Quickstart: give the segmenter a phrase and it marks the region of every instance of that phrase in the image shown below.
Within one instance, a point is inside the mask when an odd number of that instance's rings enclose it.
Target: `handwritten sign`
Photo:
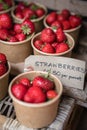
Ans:
[[[84,84],[85,74],[86,65],[85,61],[78,60],[71,58],[61,57],[43,56],[39,56],[32,55],[30,56],[26,59],[25,60],[24,68],[24,72],[29,71],[36,70],[37,72],[37,70],[41,71],[39,70],[44,71],[49,71],[54,75],[58,77],[60,79],[64,86],[68,87],[79,88],[77,89],[82,89],[84,88]]]

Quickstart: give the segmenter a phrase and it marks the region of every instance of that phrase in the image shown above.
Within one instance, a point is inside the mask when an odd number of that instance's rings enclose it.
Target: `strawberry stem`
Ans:
[[[22,29],[23,33],[29,35],[31,31],[31,29],[27,26],[29,25],[23,25],[21,29]]]

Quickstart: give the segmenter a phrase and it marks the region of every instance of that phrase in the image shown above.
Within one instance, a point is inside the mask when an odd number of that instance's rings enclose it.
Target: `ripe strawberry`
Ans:
[[[72,27],[73,28],[74,28],[80,25],[82,21],[80,17],[75,15],[71,15],[69,18],[70,23]]]
[[[63,28],[62,25],[63,24],[59,21],[57,20],[55,21],[51,24],[52,29],[53,28],[54,29]]]
[[[7,29],[0,29],[0,39],[3,40],[7,40],[9,37],[9,33]]]
[[[41,40],[44,42],[51,43],[55,41],[56,37],[56,36],[53,30],[49,28],[46,28],[42,30],[41,35]]]
[[[70,15],[71,15],[69,10],[68,9],[64,9],[61,11],[61,15],[62,13],[66,20],[67,19],[68,19]]]
[[[38,50],[42,50],[42,48],[44,44],[44,42],[40,40],[36,40],[34,43],[34,45]]]
[[[5,13],[1,14],[0,15],[0,28],[10,29],[12,26],[12,20],[9,14]]]
[[[63,14],[62,15],[61,13],[57,15],[57,20],[61,22],[65,20],[66,20]]]
[[[56,91],[54,90],[49,90],[49,92],[48,90],[46,94],[47,98],[48,99],[52,99],[56,97],[58,95]]]
[[[60,42],[62,42],[66,40],[66,36],[61,28],[58,28],[56,32],[57,41]]]
[[[43,46],[42,51],[42,52],[49,53],[55,53],[55,51],[51,44],[49,43],[47,43]]]
[[[56,22],[57,17],[57,13],[55,12],[53,12],[49,14],[46,19],[46,23],[49,25],[51,25],[55,20]]]
[[[18,39],[14,36],[9,36],[11,37],[7,40],[10,42],[18,42]]]
[[[56,48],[59,43],[57,42],[53,42],[52,45],[52,47],[56,49]]]
[[[22,13],[23,12],[19,12],[15,13],[15,16],[20,19],[23,19],[24,17]]]
[[[62,22],[63,28],[63,30],[67,30],[71,28],[71,26],[69,20],[66,20]]]
[[[40,76],[36,76],[33,80],[33,86],[42,88],[45,92],[46,91],[50,90],[54,88],[54,82],[47,78]]]
[[[17,99],[22,100],[23,100],[25,93],[26,95],[27,89],[23,84],[19,83],[18,84],[14,84],[11,89],[12,93]]]
[[[4,75],[7,71],[7,68],[5,64],[0,64],[0,76]]]
[[[26,86],[26,88],[32,87],[31,86],[31,81],[27,78],[23,77],[25,78],[21,78],[19,81],[19,83],[24,84],[22,85]]]
[[[56,48],[56,53],[61,53],[67,51],[69,48],[68,44],[67,44],[63,42],[59,44],[58,44]]]
[[[46,96],[44,92],[43,92],[41,88],[33,86],[32,87],[28,89],[27,93],[25,94],[24,99],[25,102],[34,103],[42,103],[46,101]]]
[[[1,63],[6,64],[7,63],[7,59],[5,54],[1,53],[0,54],[0,65]]]
[[[8,6],[12,6],[12,0],[4,0],[7,5],[8,3]]]
[[[23,33],[18,33],[20,34],[16,34],[15,37],[19,40],[17,41],[22,41],[26,39],[26,35]]]
[[[37,16],[34,11],[30,9],[27,7],[25,8],[24,8],[23,12],[23,16],[26,18],[33,19],[31,18],[36,18]]]
[[[35,12],[38,17],[42,17],[45,13],[45,10],[42,8],[38,8]]]
[[[31,34],[35,31],[35,27],[33,21],[32,23],[29,19],[25,19],[22,24],[21,27],[22,25],[22,29],[25,35],[26,33],[27,35]]]
[[[22,32],[21,25],[22,24],[17,24],[19,23],[15,24],[14,25],[14,30],[16,33],[17,34]]]

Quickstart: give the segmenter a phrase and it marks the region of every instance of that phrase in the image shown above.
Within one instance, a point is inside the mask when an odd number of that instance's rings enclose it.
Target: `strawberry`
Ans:
[[[26,35],[23,33],[18,33],[20,34],[16,34],[15,37],[19,40],[17,41],[22,41],[26,39]]]
[[[9,14],[5,13],[1,14],[0,15],[0,28],[10,29],[12,26],[12,20]]]
[[[9,36],[11,37],[7,40],[10,42],[18,42],[18,39],[14,36]]]
[[[67,51],[69,48],[68,44],[67,44],[63,42],[59,44],[58,44],[56,48],[56,53],[61,53]]]
[[[59,28],[56,30],[56,34],[57,40],[58,42],[62,42],[66,40],[66,36],[61,28]]]
[[[0,29],[0,39],[3,40],[7,40],[9,37],[9,33],[7,29]]]
[[[46,23],[49,25],[51,25],[55,20],[56,22],[57,17],[57,13],[55,12],[53,12],[49,14],[46,19]]]
[[[20,83],[27,87],[27,88],[31,87],[31,81],[27,78],[23,77],[25,78],[21,78],[19,81],[19,83]]]
[[[17,99],[22,100],[23,100],[25,93],[26,95],[27,89],[23,84],[19,83],[18,84],[14,84],[11,89],[12,93]]]
[[[33,86],[32,87],[28,89],[27,93],[25,94],[24,99],[25,102],[34,103],[42,103],[46,101],[46,96],[44,92],[43,92],[41,88]]]
[[[34,11],[30,9],[27,7],[25,8],[24,8],[23,12],[23,16],[26,18],[32,19],[37,17],[37,16]]]
[[[38,17],[42,17],[45,13],[45,10],[42,8],[38,8],[35,12]]]
[[[21,33],[22,32],[21,25],[22,24],[17,24],[19,23],[15,24],[14,25],[14,30],[16,34]]]
[[[63,24],[59,21],[57,20],[55,21],[51,24],[52,29],[53,28],[54,29],[63,28],[62,25]]]
[[[1,53],[0,54],[0,65],[1,63],[6,64],[7,63],[7,59],[5,54]]]
[[[5,64],[0,64],[0,76],[4,75],[7,71],[7,68]]]
[[[0,2],[0,11],[2,11],[8,9],[9,7],[6,3],[2,2],[1,4]]]
[[[56,36],[53,30],[49,28],[46,28],[42,30],[41,35],[41,40],[44,42],[51,43],[55,41],[56,37]]]
[[[49,53],[54,53],[55,51],[51,44],[49,43],[47,43],[43,46],[42,51],[42,52]]]
[[[31,34],[35,31],[35,27],[33,21],[32,23],[29,19],[25,19],[22,24],[21,27],[22,25],[22,29],[25,35],[26,33],[27,35]]]
[[[69,20],[66,20],[62,22],[63,28],[65,30],[67,30],[71,28],[71,26]]]
[[[71,15],[69,18],[70,23],[72,28],[74,28],[80,25],[82,21],[80,17],[75,15]]]
[[[47,98],[48,100],[49,98],[49,100],[54,98],[58,95],[56,91],[54,90],[49,90],[49,92],[48,90],[46,94]]]
[[[61,22],[65,20],[66,20],[63,14],[62,15],[61,13],[57,15],[57,20]]]
[[[12,6],[12,0],[4,0],[5,2],[8,6]]]
[[[53,42],[52,45],[52,47],[56,49],[56,48],[59,43],[57,42]]]
[[[69,10],[68,9],[64,9],[61,11],[61,15],[62,13],[66,20],[67,19],[68,19],[70,15],[71,15]]]
[[[50,90],[54,88],[54,82],[51,80],[47,78],[40,76],[36,76],[33,80],[33,86],[42,88],[45,92],[46,91]]]
[[[34,43],[34,46],[39,50],[41,50],[44,44],[44,42],[40,40],[36,40]]]
[[[17,18],[22,19],[25,17],[23,15],[22,12],[17,12],[15,15]]]

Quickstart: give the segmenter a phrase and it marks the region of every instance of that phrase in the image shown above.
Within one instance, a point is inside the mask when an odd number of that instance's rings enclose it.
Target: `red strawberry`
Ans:
[[[19,82],[28,88],[31,87],[31,81],[27,78],[23,77],[25,78],[21,78],[19,81]]]
[[[71,28],[70,22],[67,20],[66,20],[62,22],[63,28],[65,30],[67,30]]]
[[[1,63],[6,64],[7,63],[7,59],[5,54],[1,53],[0,54],[0,65]]]
[[[58,42],[62,42],[66,40],[66,36],[61,28],[58,28],[56,32],[57,40]]]
[[[22,24],[14,24],[14,30],[17,34],[22,32],[21,25]]]
[[[24,17],[22,13],[23,12],[19,12],[15,13],[15,16],[20,19],[23,19]]]
[[[4,75],[7,71],[7,68],[5,64],[0,64],[0,76]]]
[[[53,28],[54,29],[63,28],[62,25],[63,24],[59,21],[57,20],[55,21],[51,24],[52,29]]]
[[[24,2],[21,1],[19,2],[17,7],[21,9],[22,11],[25,7],[25,6]]]
[[[56,53],[61,53],[67,51],[69,48],[68,44],[67,44],[63,42],[63,43],[58,44],[56,48]]]
[[[46,19],[47,24],[50,25],[55,21],[56,21],[57,17],[57,13],[55,12],[53,12],[49,14]]]
[[[75,15],[71,15],[69,18],[70,23],[72,27],[72,28],[76,27],[80,25],[82,21],[80,17]]]
[[[51,43],[55,41],[56,37],[56,36],[53,30],[49,28],[46,28],[42,30],[41,35],[41,40],[44,42]]]
[[[12,6],[12,0],[4,0],[6,4],[9,4],[7,5]]]
[[[7,40],[10,42],[18,42],[18,39],[14,36],[9,36],[11,37]]]
[[[66,20],[67,19],[68,19],[70,15],[70,11],[68,9],[64,9],[61,11],[61,15],[62,13]]]
[[[59,43],[57,42],[53,42],[52,45],[52,47],[56,49],[56,48]]]
[[[26,18],[33,19],[31,18],[36,18],[37,16],[34,11],[30,9],[27,7],[25,8],[24,8],[23,12],[23,16]]]
[[[47,78],[40,76],[36,76],[33,80],[33,86],[42,88],[42,89],[46,91],[50,90],[54,88],[54,82]]]
[[[25,35],[26,34],[28,35],[31,34],[34,32],[35,32],[35,28],[34,23],[29,20],[30,19],[25,19],[22,24],[22,29]]]
[[[12,20],[9,14],[5,13],[1,14],[0,15],[0,26],[1,28],[10,29],[12,26]]]
[[[41,50],[44,44],[44,42],[40,40],[36,40],[34,43],[34,46],[39,50]]]
[[[23,33],[18,33],[20,34],[16,34],[15,37],[19,40],[17,41],[22,41],[26,39],[26,35]]]
[[[41,88],[33,86],[34,87],[29,88],[27,92],[24,97],[24,101],[26,102],[33,103],[42,103],[46,101],[46,96],[44,92],[43,92]]]
[[[61,22],[65,20],[66,20],[63,14],[62,15],[61,13],[57,15],[57,20]]]
[[[47,90],[46,96],[47,94],[47,99],[52,99],[56,97],[58,95],[56,91],[54,90],[49,90],[48,92]]]
[[[42,17],[45,13],[45,10],[42,8],[38,8],[35,12],[38,17]]]
[[[51,44],[49,43],[47,43],[43,46],[42,51],[42,52],[49,53],[55,53],[55,51]]]
[[[0,29],[0,39],[3,40],[7,40],[9,37],[9,33],[7,29]]]
[[[25,93],[26,95],[27,89],[23,84],[19,83],[18,84],[14,84],[11,89],[12,93],[17,99],[22,100],[23,100]]]

